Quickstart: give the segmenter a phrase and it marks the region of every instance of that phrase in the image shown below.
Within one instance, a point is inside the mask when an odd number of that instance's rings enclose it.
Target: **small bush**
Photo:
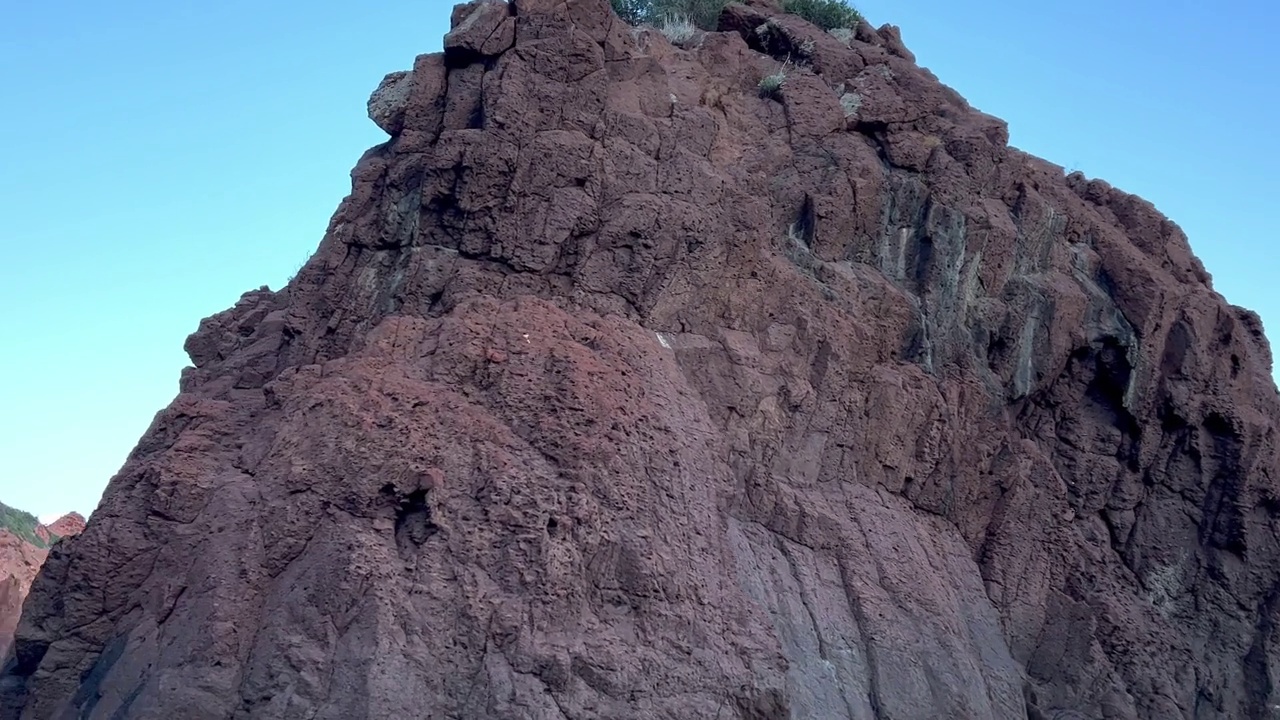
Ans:
[[[663,20],[660,30],[665,37],[674,45],[683,47],[696,37],[699,29],[685,16],[667,16]]]
[[[612,7],[621,19],[634,26],[645,24],[661,27],[667,17],[683,17],[698,28],[709,31],[715,30],[721,12],[730,0],[610,0]],[[855,29],[861,20],[861,15],[844,0],[783,0],[782,6],[785,12],[797,15],[826,30]]]
[[[789,63],[785,63],[775,72],[762,78],[758,84],[758,90],[761,97],[771,98],[776,97],[780,92],[786,80],[788,67]]]
[[[612,7],[619,17],[629,24],[637,26],[645,23],[662,29],[669,18],[682,18],[696,27],[705,30],[712,31],[716,29],[719,15],[729,0],[611,0]]]
[[[667,10],[666,14],[681,14],[688,18],[692,23],[703,30],[716,31],[721,12],[728,3],[727,0],[666,0],[671,4],[679,6],[677,10]]]
[[[611,4],[614,11],[624,22],[633,25],[638,25],[644,22],[647,9],[651,3],[644,0],[611,0]]]
[[[825,30],[842,29],[855,29],[861,20],[861,15],[843,0],[783,0],[783,10],[788,13],[797,15]]]

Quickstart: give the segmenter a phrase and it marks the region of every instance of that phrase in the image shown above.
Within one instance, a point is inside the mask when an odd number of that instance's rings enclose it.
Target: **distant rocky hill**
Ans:
[[[45,527],[50,535],[56,538],[67,537],[77,535],[85,529],[86,521],[84,517],[78,513],[73,512],[62,516]]]
[[[367,106],[389,139],[365,153],[315,255],[282,291],[252,290],[187,338],[192,366],[110,485],[84,534],[55,546],[33,587],[0,683],[0,717],[30,720],[356,718],[615,720],[1216,720],[1268,718],[1280,703],[1280,406],[1260,318],[1219,295],[1181,230],[1142,199],[1009,147],[1007,129],[918,66],[895,26],[828,32],[766,0],[727,5],[710,34],[629,27],[602,0],[519,0],[460,5],[443,49],[384,79]],[[1107,72],[1107,57],[1088,57],[1090,71]]]
[[[85,528],[85,519],[77,513],[68,514],[47,526],[40,524],[35,516],[0,503],[0,663],[8,653],[24,600],[36,574],[46,558],[49,546],[61,538],[78,534]]]

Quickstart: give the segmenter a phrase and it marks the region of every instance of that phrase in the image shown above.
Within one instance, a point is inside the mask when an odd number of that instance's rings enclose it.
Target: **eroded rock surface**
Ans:
[[[39,718],[988,718],[1267,718],[1277,678],[1277,395],[1259,318],[1219,297],[1180,230],[1144,201],[1007,147],[1007,129],[917,67],[895,28],[861,28],[838,39],[761,1],[725,10],[722,28],[683,49],[619,22],[604,0],[519,0],[460,6],[443,53],[419,57],[410,72],[389,76],[369,108],[391,139],[366,153],[317,253],[284,291],[255,290],[192,334],[181,392],[143,437],[81,537],[55,547],[34,585],[0,689],[6,717]],[[788,58],[801,61],[774,97],[761,97],[756,84]]]
[[[0,657],[7,656],[22,609],[23,604],[33,580],[47,555],[49,545],[63,537],[70,537],[82,531],[85,525],[85,519],[77,513],[69,513],[47,526],[39,524],[33,516],[0,504]]]

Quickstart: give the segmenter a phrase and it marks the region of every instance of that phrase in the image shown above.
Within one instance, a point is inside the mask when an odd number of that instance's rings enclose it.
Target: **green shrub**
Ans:
[[[785,83],[789,66],[789,61],[781,66],[775,73],[763,77],[758,84],[758,90],[761,97],[770,98],[777,97]]]
[[[660,28],[671,18],[683,18],[702,30],[715,31],[719,15],[729,0],[611,0],[612,7],[622,20],[632,25],[648,24]]]
[[[842,28],[855,30],[862,18],[860,14],[843,0],[783,0],[782,6],[784,11],[801,17],[825,30],[830,30]]]
[[[34,532],[39,522],[35,516],[0,503],[0,529],[7,530],[22,539],[40,548],[48,547],[46,543]]]
[[[675,13],[670,11],[666,14],[682,14],[701,29],[711,31],[716,30],[720,14],[724,8],[728,4],[727,0],[667,0],[670,4],[682,6],[681,12]]]
[[[688,18],[681,16],[668,16],[663,19],[660,31],[674,45],[683,47],[687,45],[697,36],[698,30]]]
[[[661,28],[666,18],[684,18],[703,30],[715,30],[720,13],[730,0],[610,0],[614,11],[627,23],[637,26],[646,24]],[[861,20],[861,15],[844,0],[783,0],[782,7],[785,12],[800,16],[825,30],[840,29],[855,29]]]
[[[651,3],[644,0],[611,0],[612,7],[616,14],[625,22],[632,25],[638,25],[644,22],[647,8]]]

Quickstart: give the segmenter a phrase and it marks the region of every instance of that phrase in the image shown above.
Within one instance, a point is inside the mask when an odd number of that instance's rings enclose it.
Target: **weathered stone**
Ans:
[[[606,0],[520,0],[506,8],[516,27],[514,46],[491,64],[422,55],[415,64],[401,133],[364,156],[315,256],[283,291],[258,290],[202,324],[187,344],[194,366],[108,489],[86,532],[52,555],[34,583],[0,687],[3,717],[260,718],[313,717],[598,718],[1260,718],[1278,703],[1274,588],[1280,579],[1280,466],[1274,441],[1280,405],[1259,320],[1219,298],[1180,231],[1146,202],[1008,147],[1007,129],[914,65],[895,28],[859,27],[848,45],[763,0],[725,10],[722,27],[685,52],[608,21]],[[756,81],[797,52],[809,53],[778,100],[759,97]]]
[[[85,522],[83,517],[76,513],[71,513],[60,518],[47,526],[36,523],[30,535],[20,534],[13,529],[0,526],[0,659],[7,656],[21,612],[23,602],[39,569],[47,557],[49,544],[64,538],[70,538],[83,530]],[[0,503],[0,509],[16,518],[16,512]]]
[[[479,0],[455,8],[453,28],[444,36],[444,48],[446,56],[455,56],[462,62],[482,57],[497,55],[511,47],[515,39],[515,19],[509,12],[509,5],[504,0]]]
[[[367,105],[368,114],[371,120],[390,135],[397,135],[403,128],[405,113],[413,82],[413,74],[408,71],[398,71],[386,75],[379,85],[370,96]]]
[[[765,12],[746,4],[734,2],[726,5],[718,19],[717,29],[722,32],[735,32],[740,34],[745,38],[750,38],[752,32],[769,20],[769,15]]]
[[[915,62],[915,56],[906,47],[902,40],[900,28],[887,24],[880,27],[877,31],[878,35],[882,38],[889,52],[894,55],[913,63]]]

